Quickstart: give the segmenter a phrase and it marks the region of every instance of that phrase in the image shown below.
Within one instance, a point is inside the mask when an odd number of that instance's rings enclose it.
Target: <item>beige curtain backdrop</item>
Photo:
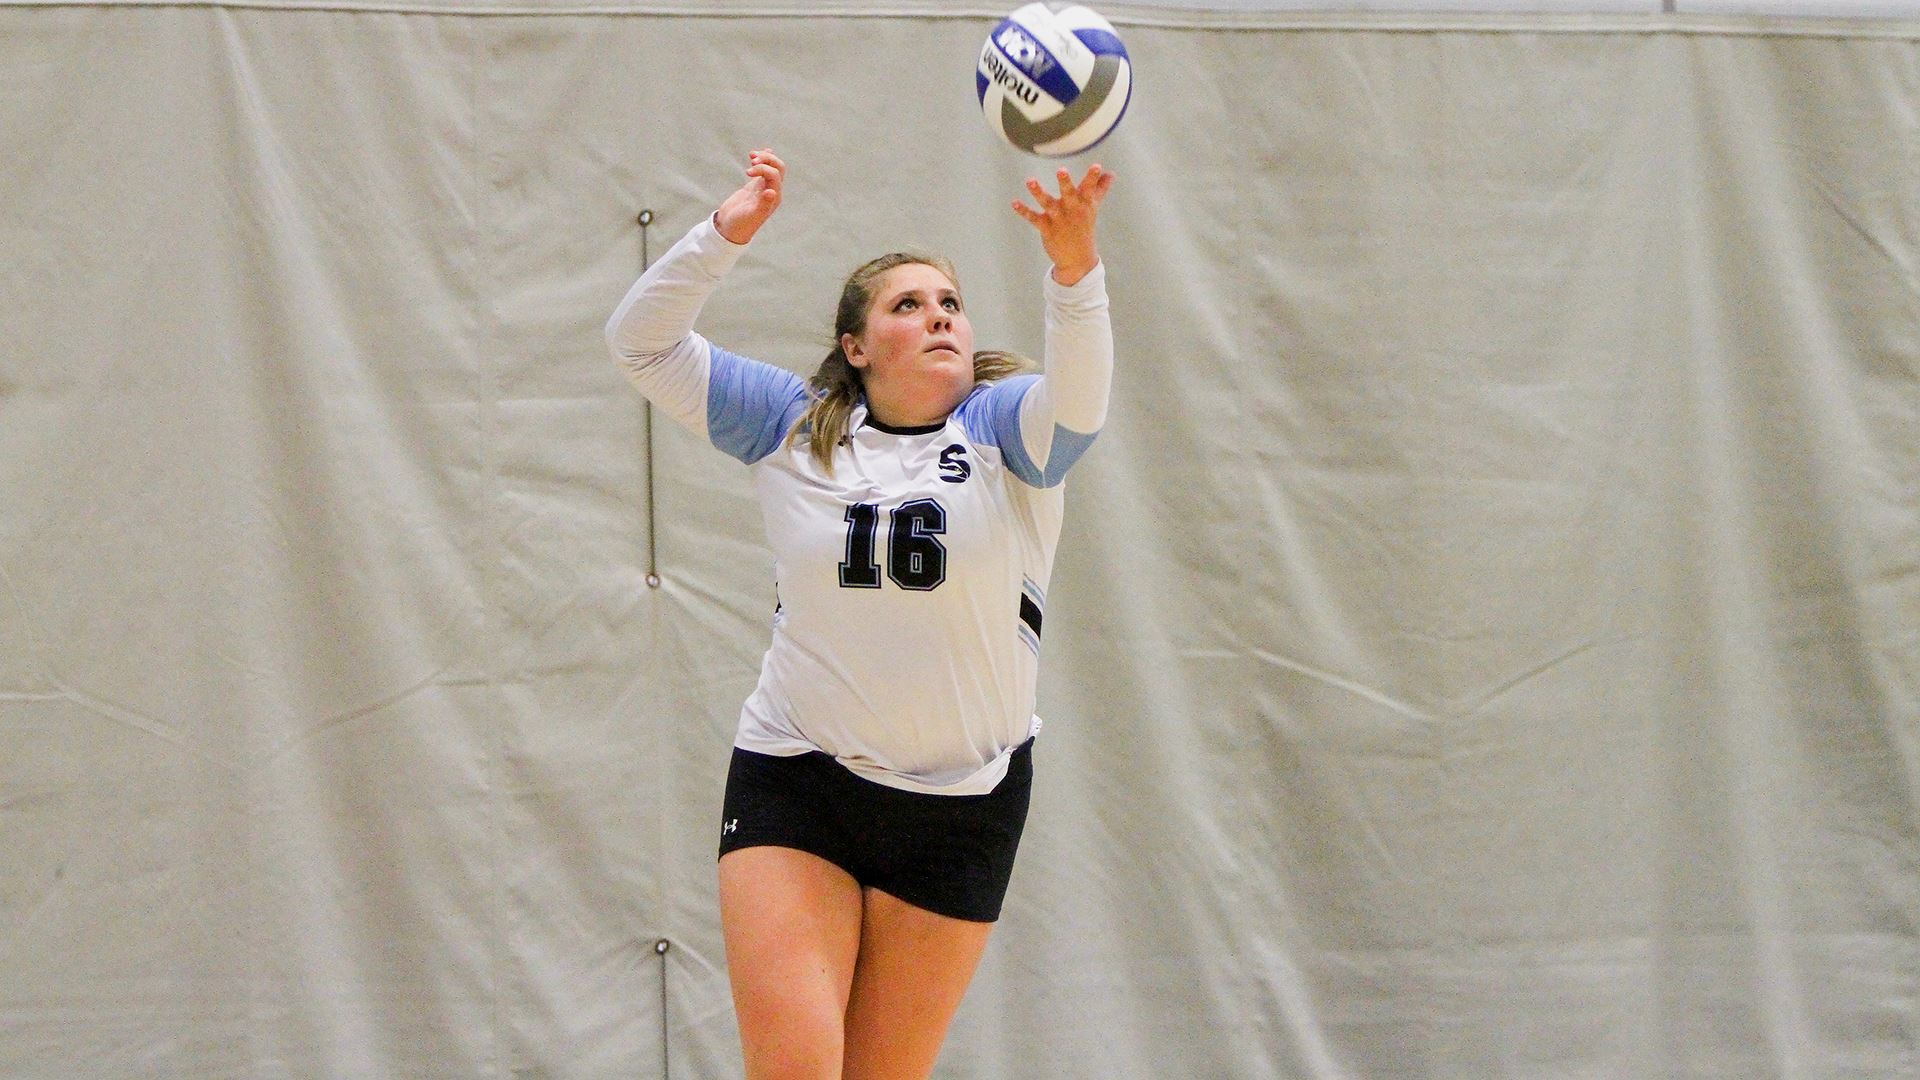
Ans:
[[[1807,23],[1655,16],[1193,21],[1168,8],[1122,24],[1138,72],[1131,112],[1097,158],[1120,175],[1102,221],[1120,357],[1110,424],[1073,475],[1045,639],[1035,805],[1006,911],[939,1069],[948,1078],[1913,1078],[1920,1064],[1920,22]],[[657,255],[735,184],[747,148],[772,144],[791,162],[789,201],[713,300],[700,328],[731,349],[804,371],[823,353],[840,278],[869,255],[913,244],[954,256],[984,345],[1039,348],[1041,250],[1007,205],[1045,164],[992,144],[973,101],[971,65],[989,18],[536,13],[89,5],[0,7],[0,1077],[729,1077],[740,1067],[714,899],[719,796],[733,726],[769,634],[772,570],[744,469],[664,420],[651,433],[659,587],[650,589],[644,409],[605,356],[600,327],[647,253]]]

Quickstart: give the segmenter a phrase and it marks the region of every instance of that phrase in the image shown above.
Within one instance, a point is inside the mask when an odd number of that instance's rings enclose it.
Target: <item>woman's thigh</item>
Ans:
[[[817,856],[790,848],[759,846],[730,851],[719,860],[719,892],[728,971],[739,1023],[749,1080],[768,1080],[805,1077],[839,1080],[844,1049],[844,1022],[861,939],[863,900],[860,886],[844,870]]]
[[[867,888],[858,957],[845,1018],[844,1080],[919,1080],[930,1074],[947,1031],[984,952],[993,924],[952,918],[922,909],[874,888]]]

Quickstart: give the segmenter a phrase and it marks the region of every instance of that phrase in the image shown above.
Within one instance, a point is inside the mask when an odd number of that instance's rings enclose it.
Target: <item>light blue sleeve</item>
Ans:
[[[749,465],[774,452],[804,414],[810,399],[805,381],[790,371],[733,354],[716,346],[711,346],[707,393],[707,428],[713,446]]]
[[[973,393],[957,410],[962,426],[977,443],[998,447],[1010,471],[1024,483],[1037,488],[1051,488],[1063,482],[1068,471],[1094,442],[1097,433],[1078,433],[1055,423],[1049,445],[1036,457],[1022,433],[1021,406],[1027,395],[1037,387],[1043,376],[1027,374],[996,381]]]

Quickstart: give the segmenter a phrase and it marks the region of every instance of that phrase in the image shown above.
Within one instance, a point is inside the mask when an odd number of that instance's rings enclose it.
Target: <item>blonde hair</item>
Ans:
[[[935,255],[895,252],[873,259],[856,269],[845,282],[836,313],[834,328],[834,346],[808,382],[814,398],[789,438],[793,445],[805,440],[813,457],[831,475],[833,450],[845,438],[852,410],[865,396],[861,372],[850,363],[840,342],[845,334],[860,335],[865,331],[867,313],[873,303],[876,284],[885,273],[899,266],[918,264],[936,268],[958,287],[958,277],[948,259]],[[980,350],[972,354],[975,384],[997,380],[1038,368],[1031,360],[1018,354],[999,350]]]

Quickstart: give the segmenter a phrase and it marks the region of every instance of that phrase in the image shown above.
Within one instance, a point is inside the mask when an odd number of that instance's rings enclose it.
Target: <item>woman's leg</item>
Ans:
[[[930,1074],[950,1023],[983,954],[993,924],[962,920],[936,914],[870,887],[864,890],[865,910],[855,971],[845,1017],[844,1080],[922,1080]]]
[[[863,903],[860,886],[844,870],[816,856],[790,848],[758,846],[731,851],[719,859],[719,894],[727,965],[741,1034],[748,1080],[841,1080],[844,1051],[844,1023],[861,937]]]

